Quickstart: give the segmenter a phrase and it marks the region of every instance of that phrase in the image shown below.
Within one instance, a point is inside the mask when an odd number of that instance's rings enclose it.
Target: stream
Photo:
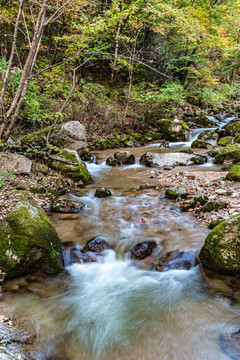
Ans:
[[[79,191],[69,195],[70,199],[84,203],[86,207],[78,214],[70,217],[65,214],[52,214],[51,218],[65,247],[65,262],[69,262],[69,253],[67,249],[73,246],[80,250],[88,240],[100,236],[108,242],[111,248],[96,256],[96,262],[83,264],[77,263],[69,265],[63,273],[53,278],[42,279],[24,284],[18,292],[6,294],[4,300],[14,313],[24,315],[33,325],[37,334],[39,350],[33,359],[44,360],[209,360],[230,360],[229,356],[221,349],[220,334],[237,330],[240,323],[240,295],[238,278],[218,275],[203,270],[199,264],[189,270],[171,270],[163,272],[151,271],[130,258],[129,251],[134,244],[147,240],[154,240],[159,246],[154,250],[156,258],[161,251],[199,251],[209,230],[189,214],[181,213],[177,204],[164,198],[164,193],[157,189],[138,190],[139,185],[148,182],[158,184],[157,180],[149,178],[154,170],[138,164],[109,168],[104,161],[99,165],[92,163],[87,163],[88,168],[94,179],[94,183]],[[171,152],[181,148],[189,147],[203,129],[196,129],[188,142],[171,144],[169,149],[161,149],[157,143],[150,146],[130,149],[138,159],[145,151],[162,152]],[[113,196],[102,199],[93,196],[97,187],[106,187],[112,191]],[[104,159],[117,150],[96,151],[97,158]],[[203,172],[207,170],[207,166],[201,168]],[[185,167],[183,171],[189,171],[189,167]]]

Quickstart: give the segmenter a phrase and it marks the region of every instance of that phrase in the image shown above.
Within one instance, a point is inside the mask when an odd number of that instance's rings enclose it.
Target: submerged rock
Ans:
[[[223,222],[218,225],[209,233],[201,250],[199,256],[202,264],[213,271],[225,274],[240,274],[240,214],[238,214]]]
[[[107,241],[106,241],[102,238],[101,237],[97,237],[97,238],[92,239],[89,241],[87,243],[84,247],[83,250],[85,252],[96,252],[98,253],[111,248],[110,247],[110,246]]]
[[[185,153],[177,152],[173,153],[161,154],[148,152],[141,156],[140,160],[140,164],[152,167],[176,166],[196,165],[205,163],[207,161],[207,157],[205,156]]]
[[[112,194],[110,190],[106,188],[100,188],[96,189],[95,193],[95,197],[102,198],[104,198],[112,196]]]
[[[141,260],[151,255],[153,251],[157,246],[157,244],[156,242],[152,240],[147,240],[149,241],[146,241],[138,243],[135,245],[130,249],[131,257],[131,258],[139,260]]]
[[[159,271],[178,270],[184,270],[182,269],[188,270],[195,266],[199,264],[197,253],[193,251],[183,251],[175,250],[170,252],[169,252],[163,257],[153,266],[153,270]]]
[[[228,356],[232,359],[236,359],[236,360],[240,359],[240,330],[238,330],[238,331],[230,333],[221,334],[220,337],[220,344],[222,348]]]
[[[134,164],[135,162],[135,156],[129,151],[119,151],[114,154],[114,158],[118,161],[123,164]]]
[[[62,251],[61,244],[55,229],[50,220],[30,194],[26,192],[17,192],[12,194],[13,198],[17,200],[15,207],[5,216],[4,220],[0,220],[0,266],[7,274],[7,278],[13,278],[36,272],[41,271],[47,274],[55,274],[63,270]]]

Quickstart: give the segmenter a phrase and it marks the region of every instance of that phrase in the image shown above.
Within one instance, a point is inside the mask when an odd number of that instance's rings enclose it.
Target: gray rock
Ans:
[[[204,141],[212,146],[216,146],[219,138],[219,135],[216,133],[209,130],[207,130],[205,131],[200,134],[199,134],[198,138],[199,140],[203,140]]]
[[[114,158],[119,161],[123,164],[134,164],[135,162],[135,156],[129,151],[119,151],[114,154]]]
[[[28,175],[31,173],[32,167],[32,161],[28,159],[24,156],[23,155],[11,154],[2,154],[0,158],[0,168],[1,172],[5,173],[6,172],[13,172],[16,174]]]
[[[164,154],[159,154],[155,153],[147,152],[140,158],[140,164],[141,164],[152,167],[174,166],[179,166],[196,165],[205,163],[207,161],[207,157],[205,156],[192,154],[182,153],[180,152]]]
[[[84,125],[83,125],[78,121],[72,121],[61,125],[59,129],[58,127],[57,129],[52,131],[51,139],[50,140],[52,144],[56,146],[61,148],[65,148],[77,151],[81,151],[83,149],[87,147],[87,138],[86,129]]]
[[[0,322],[0,359],[3,360],[26,360],[30,358],[24,354],[21,348],[21,344],[23,344],[28,341],[28,336],[22,333],[15,328],[10,327],[4,323]]]

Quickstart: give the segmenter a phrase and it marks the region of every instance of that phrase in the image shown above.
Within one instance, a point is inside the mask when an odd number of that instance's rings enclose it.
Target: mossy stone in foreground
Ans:
[[[230,170],[227,175],[226,178],[228,180],[240,181],[240,163],[239,163],[235,165],[230,169]]]
[[[233,163],[237,163],[240,162],[240,145],[238,144],[232,144],[234,145],[229,145],[222,149],[216,156],[214,160],[214,163],[217,164],[223,164],[225,160],[232,160]]]
[[[50,220],[42,209],[28,192],[13,192],[10,196],[18,201],[15,206],[5,217],[5,219],[0,221],[0,268],[7,273],[7,278],[13,278],[40,271],[49,274],[55,274],[63,271],[62,252],[61,244],[55,229]]]
[[[240,273],[240,214],[238,214],[223,222],[218,225],[209,233],[201,250],[199,256],[202,264],[213,271],[225,274],[236,274]]]

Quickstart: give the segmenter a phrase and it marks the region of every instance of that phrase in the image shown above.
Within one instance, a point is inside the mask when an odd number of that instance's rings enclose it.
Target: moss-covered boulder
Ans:
[[[194,116],[194,121],[195,123],[200,125],[204,127],[212,127],[216,126],[216,122],[209,117],[206,113],[202,111],[198,114]]]
[[[231,136],[227,136],[223,138],[218,142],[219,147],[220,146],[222,146],[227,147],[225,146],[229,145],[233,144],[234,141],[232,140],[235,139]]]
[[[228,180],[240,181],[240,163],[238,163],[232,167],[228,173],[226,177],[227,181]]]
[[[212,146],[214,146],[216,145],[219,138],[219,136],[218,134],[214,132],[209,130],[207,130],[203,131],[203,132],[199,134],[198,138],[199,140],[203,140],[204,141]]]
[[[186,198],[187,194],[187,190],[183,187],[181,186],[177,186],[166,190],[165,195],[166,198],[174,200],[180,197],[181,198]]]
[[[240,121],[236,121],[238,122],[235,122],[226,126],[225,130],[225,134],[229,136],[235,136],[240,134]]]
[[[191,148],[198,148],[207,149],[211,149],[212,145],[203,140],[197,139],[193,141],[191,145]]]
[[[89,173],[85,164],[80,158],[76,151],[68,149],[59,150],[58,148],[58,151],[54,153],[56,154],[50,156],[49,161],[49,166],[54,169],[61,172],[62,173],[66,176],[75,180],[76,181],[80,181],[80,180],[84,183],[89,183],[92,179],[90,173]]]
[[[49,170],[48,166],[44,164],[38,163],[34,163],[32,167],[33,172],[38,175],[47,175]]]
[[[186,123],[180,120],[174,119],[162,119],[157,121],[157,125],[162,133],[164,134],[166,139],[170,141],[178,141],[183,140],[183,141],[187,139],[189,134],[189,129]]]
[[[209,233],[201,250],[199,256],[202,264],[213,271],[225,274],[236,274],[240,273],[240,214],[238,214],[223,222],[218,225]]]
[[[230,160],[234,163],[236,163],[240,162],[240,144],[232,144],[234,145],[229,145],[222,149],[216,156],[214,160],[214,163],[217,164],[223,164],[225,160]]]
[[[208,202],[202,207],[202,211],[204,212],[219,211],[217,210],[225,208],[229,205],[227,204],[229,203],[225,202],[210,201]]]
[[[198,196],[194,196],[191,200],[186,202],[186,201],[181,203],[180,207],[182,211],[188,211],[189,209],[193,209],[197,207],[198,206],[204,206],[208,201],[209,200],[207,196],[205,195],[196,195]]]
[[[47,274],[55,274],[63,271],[62,252],[61,244],[55,229],[50,220],[45,213],[29,193],[24,192],[13,192],[11,195],[16,204],[5,217],[4,219],[0,220],[0,268],[7,273],[7,278],[13,278],[36,272],[41,271]]]

